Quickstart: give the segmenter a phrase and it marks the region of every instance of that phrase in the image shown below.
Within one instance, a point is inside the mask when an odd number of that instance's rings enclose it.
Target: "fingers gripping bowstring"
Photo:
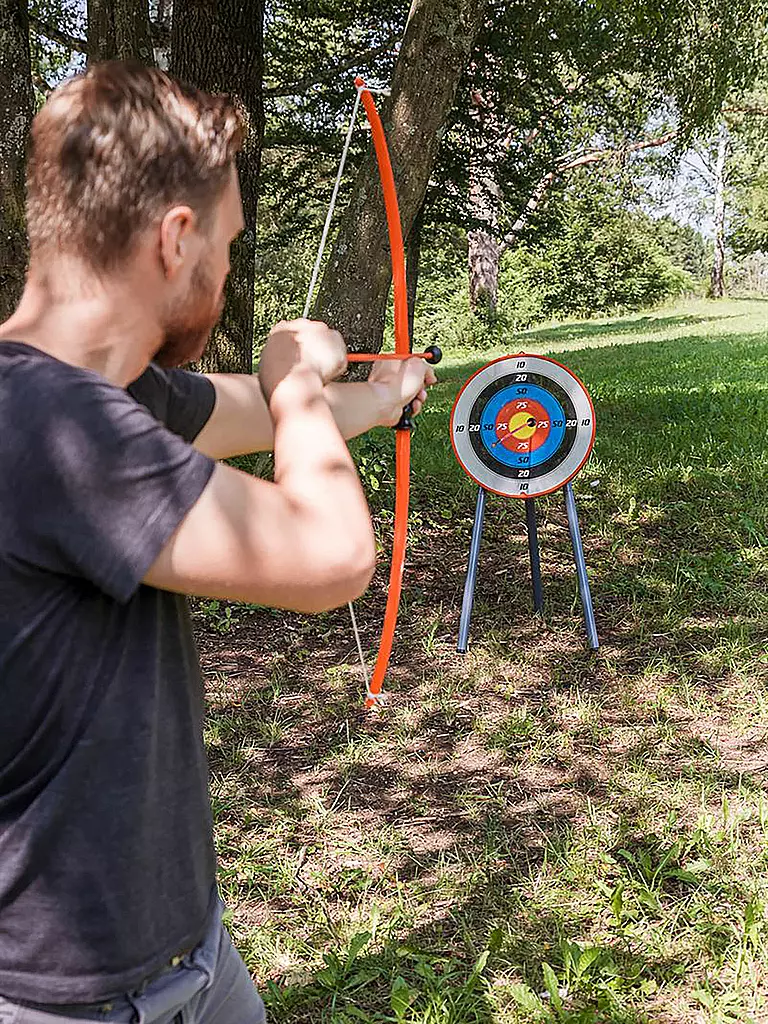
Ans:
[[[310,311],[314,291],[317,283],[343,175],[357,119],[363,88],[358,86],[356,92],[356,97],[328,209],[315,261],[302,315],[305,319]],[[367,691],[370,690],[370,677],[366,663],[360,634],[352,601],[348,602],[348,606],[362,672]]]

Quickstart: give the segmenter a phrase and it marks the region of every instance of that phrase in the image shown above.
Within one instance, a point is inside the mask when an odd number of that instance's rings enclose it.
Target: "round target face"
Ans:
[[[579,379],[559,363],[544,357],[521,354],[495,360],[478,370],[465,384],[456,398],[451,417],[452,442],[456,456],[465,472],[485,489],[504,495],[526,498],[545,494],[563,486],[579,472],[590,452],[595,438],[595,416],[590,396]]]

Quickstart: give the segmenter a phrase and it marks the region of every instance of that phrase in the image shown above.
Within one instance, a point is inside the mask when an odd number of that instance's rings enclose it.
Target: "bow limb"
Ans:
[[[388,595],[384,621],[375,668],[368,688],[366,707],[373,707],[379,701],[391,654],[399,607],[406,550],[409,503],[411,423],[408,406],[396,429],[396,492],[393,548]],[[409,330],[404,248],[399,207],[390,156],[382,123],[372,96],[362,79],[358,78],[355,82],[370,125],[382,187],[390,243],[394,304],[395,352],[401,356],[407,356],[411,350]]]
[[[369,708],[375,706],[380,698],[391,655],[399,608],[406,551],[409,504],[410,466],[410,448],[411,436],[410,429],[398,429],[396,433],[396,488],[394,536],[387,602],[377,659],[366,697],[365,707]]]
[[[389,151],[382,123],[372,95],[361,78],[356,78],[356,83],[371,129],[383,193],[390,242],[394,303],[395,352],[402,355],[409,354],[411,349],[409,330],[404,246],[398,200]]]

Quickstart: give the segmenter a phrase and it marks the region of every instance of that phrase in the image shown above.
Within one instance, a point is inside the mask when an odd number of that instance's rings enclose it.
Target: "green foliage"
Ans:
[[[294,1019],[290,1014],[316,1002],[329,1008],[331,1021],[341,1024],[363,1021],[372,1024],[485,1024],[485,975],[491,955],[498,947],[499,939],[492,936],[488,948],[482,951],[471,967],[448,956],[408,949],[392,937],[383,946],[375,942],[371,930],[353,934],[346,949],[329,951],[322,956],[324,966],[315,973],[310,986],[300,990],[281,990],[275,985],[268,985],[266,1000],[273,1020]],[[393,1016],[381,1014],[371,1007],[371,1001],[387,1000]]]
[[[501,280],[502,312],[510,298],[512,316],[516,314],[514,296],[525,284],[526,277],[533,277],[538,283],[542,317],[588,316],[597,311],[627,311],[657,304],[692,288],[693,280],[682,269],[674,267],[654,237],[654,224],[644,215],[624,210],[596,221],[591,216],[595,211],[587,209],[577,200],[560,209],[562,231],[542,246],[512,254],[504,269]]]
[[[708,272],[710,255],[707,244],[701,234],[689,224],[680,224],[668,215],[653,219],[652,234],[659,247],[667,256],[673,266],[682,270],[696,281],[704,280]]]
[[[213,599],[199,601],[197,605],[198,611],[205,619],[209,628],[220,634],[229,633],[232,628],[238,621],[237,606],[232,603]]]
[[[751,84],[760,66],[766,34],[766,0],[678,0],[598,0],[607,18],[615,18],[622,24],[629,46],[640,60],[639,68],[662,94],[666,93],[678,109],[683,126],[698,127],[713,123],[729,93],[740,90]]]
[[[605,1014],[621,1009],[620,992],[624,984],[633,985],[636,979],[622,977],[609,950],[596,946],[582,946],[577,943],[563,939],[558,944],[558,961],[554,967],[544,960],[541,965],[544,992],[538,995],[529,985],[517,983],[510,987],[511,997],[521,1009],[533,1012],[535,1020],[564,1024],[599,1024]]]
[[[726,173],[729,212],[728,241],[736,255],[741,256],[768,251],[768,117],[768,88],[763,81],[735,101],[727,121],[729,136],[729,156]]]
[[[74,53],[64,46],[33,31],[30,35],[33,79],[37,90],[38,103],[42,104],[44,97],[44,89],[57,84],[68,74],[83,67],[85,62],[84,55]],[[77,38],[84,39],[86,34],[85,19],[85,4],[74,0],[31,0],[29,7],[30,15],[40,20],[43,24],[50,25]]]
[[[615,177],[584,172],[560,190],[557,203],[517,247],[504,255],[500,268],[498,314],[492,318],[469,314],[466,276],[461,255],[465,243],[461,233],[447,230],[432,232],[425,257],[419,292],[417,331],[420,341],[440,343],[448,347],[489,348],[513,332],[546,320],[575,316],[588,317],[600,312],[632,310],[652,306],[697,289],[706,267],[706,245],[698,233],[667,218],[655,220],[639,209],[628,208]]]
[[[391,441],[387,431],[380,430],[370,432],[355,439],[349,444],[363,484],[370,499],[373,499],[383,486],[394,486],[394,468]]]
[[[440,169],[429,197],[433,218],[468,224],[477,211],[467,211],[465,199],[470,152],[482,152],[504,197],[498,225],[500,236],[513,224],[544,175],[568,157],[593,147],[620,149],[627,142],[658,132],[666,125],[677,128],[679,145],[714,122],[727,96],[752,82],[762,59],[761,44],[765,34],[766,0],[738,0],[724,7],[722,0],[544,0],[535,3],[496,3],[460,93],[480,98],[471,111],[462,100],[443,138]]]
[[[728,89],[748,78],[756,58],[763,0],[737,0],[738,12],[718,17],[719,2],[677,4],[667,0],[634,0],[628,4],[605,0],[538,0],[533,4],[494,4],[451,120],[443,134],[440,158],[427,199],[427,223],[468,227],[467,180],[469,157],[480,139],[505,138],[491,164],[504,196],[498,227],[501,234],[514,221],[541,177],[563,156],[591,146],[618,146],[671,120],[684,134],[711,120]],[[265,41],[267,56],[267,123],[260,203],[260,259],[256,322],[259,335],[278,317],[300,312],[352,101],[351,72],[327,73],[351,51],[363,55],[355,69],[374,79],[389,80],[395,53],[386,41],[402,29],[404,8],[376,0],[343,8],[329,1],[308,5],[282,0],[268,9]],[[665,240],[655,253],[633,223],[625,253],[631,271],[623,288],[616,284],[624,268],[610,265],[613,240],[606,231],[588,253],[593,266],[582,273],[564,253],[555,260],[556,284],[532,278],[526,267],[508,266],[506,273],[518,292],[500,327],[468,317],[464,276],[466,249],[457,251],[441,282],[432,272],[421,300],[420,323],[434,336],[471,342],[471,338],[555,315],[634,307],[690,288],[690,282],[670,271],[669,264],[701,277],[700,259],[664,258]],[[362,131],[355,136],[340,199],[340,217],[368,140]],[[477,88],[485,99],[483,128],[467,111],[468,88]],[[536,249],[530,259],[550,271],[547,259]],[[301,82],[294,94],[278,95],[282,87]],[[561,202],[561,193],[552,193],[551,206]]]

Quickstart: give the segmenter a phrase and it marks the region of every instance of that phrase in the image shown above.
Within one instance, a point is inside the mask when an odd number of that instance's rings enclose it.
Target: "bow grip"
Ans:
[[[411,431],[415,428],[415,424],[412,418],[413,410],[412,403],[408,403],[404,408],[400,419],[393,429],[398,430],[406,430]]]
[[[408,403],[404,408],[400,419],[394,429],[399,430],[407,430],[411,431],[415,429],[415,424],[413,418],[413,412],[412,403]],[[441,361],[442,357],[442,351],[438,345],[432,345],[425,349],[424,357],[431,365],[435,365]]]

